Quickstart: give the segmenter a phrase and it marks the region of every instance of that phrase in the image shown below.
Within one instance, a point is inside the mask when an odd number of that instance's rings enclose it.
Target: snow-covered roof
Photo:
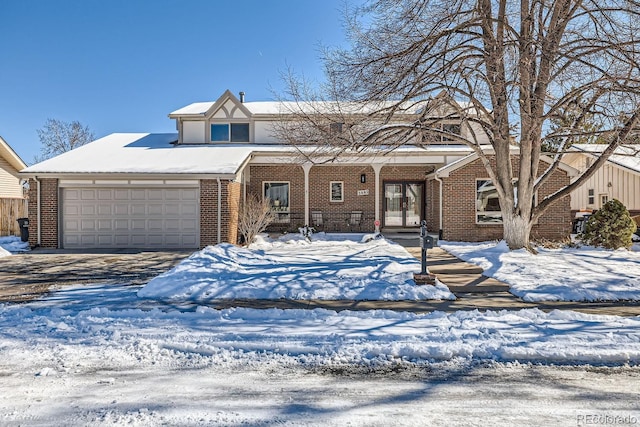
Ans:
[[[24,169],[20,172],[27,174],[50,173],[140,173],[177,174],[236,174],[255,148],[247,144],[239,145],[174,145],[178,138],[176,133],[157,134],[141,133],[114,133],[78,148]]]
[[[228,90],[215,101],[193,103],[174,111],[169,114],[171,118],[195,116],[204,116],[214,111],[216,105],[221,106],[228,99],[241,106],[252,115],[270,116],[300,112],[308,114],[369,114],[396,106],[398,101],[341,102],[325,101],[306,101],[302,102],[290,101],[264,101],[242,102]],[[396,115],[409,114],[420,114],[425,107],[427,100],[422,101],[406,102],[396,111]],[[446,103],[457,103],[461,109],[467,109],[470,114],[477,114],[476,110],[470,103],[453,101],[446,94],[442,93],[436,96]]]
[[[449,177],[450,173],[462,167],[475,160],[479,157],[477,153],[473,152],[464,157],[451,162],[443,166],[434,172],[438,177]],[[558,166],[559,169],[564,171],[571,177],[576,176],[580,172],[573,167],[561,162]],[[494,148],[490,145],[480,146],[484,153],[490,154],[494,154]],[[510,150],[513,156],[519,154],[519,148],[516,146],[511,146]],[[543,155],[540,159],[550,164],[554,161],[551,158]]]
[[[623,145],[618,147],[617,147],[613,154],[609,157],[608,161],[614,164],[631,170],[640,173],[640,145]],[[608,144],[575,144],[571,146],[570,151],[580,151],[591,155],[597,158],[608,146]]]
[[[318,149],[314,146],[301,147],[279,144],[176,144],[178,137],[176,133],[151,134],[146,133],[115,133],[22,170],[22,174],[110,174],[114,173],[145,174],[196,174],[235,175],[252,156],[294,156],[307,149],[311,155]],[[437,156],[447,155],[462,156],[469,153],[470,148],[462,145],[432,145],[424,148],[409,146],[399,147],[392,151],[397,155],[417,159],[416,155]],[[389,159],[388,155],[378,157],[388,151],[383,148],[366,150],[348,157],[350,161],[356,160],[360,162]]]

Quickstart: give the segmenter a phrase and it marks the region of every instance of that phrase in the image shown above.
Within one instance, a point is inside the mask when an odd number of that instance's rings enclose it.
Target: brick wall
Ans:
[[[279,164],[274,166],[258,165],[250,165],[249,181],[247,184],[247,192],[256,196],[261,200],[263,196],[263,182],[270,181],[289,182],[289,202],[290,206],[291,222],[287,224],[275,224],[268,230],[288,230],[292,231],[304,225],[308,222],[304,217],[304,171],[300,165],[290,164]]]
[[[217,243],[217,218],[218,212],[217,208],[218,200],[218,185],[217,180],[200,180],[200,247],[202,248],[209,245],[215,245]]]
[[[225,182],[222,188],[226,190],[225,198],[226,200],[222,214],[222,221],[223,227],[226,226],[226,235],[222,237],[227,242],[235,244],[238,242],[238,227],[240,208],[240,203],[242,191],[242,184],[235,182]]]
[[[324,225],[331,230],[344,231],[351,231],[348,221],[353,211],[362,211],[363,217],[358,231],[373,231],[375,216],[375,173],[372,167],[366,165],[353,166],[317,165],[311,168],[309,175],[309,195],[310,211],[321,211],[331,223]],[[333,181],[343,182],[343,202],[331,201],[330,194],[330,184]],[[361,183],[361,177],[364,173],[366,183]],[[368,194],[358,195],[358,191],[367,192]]]
[[[35,180],[30,179],[29,197],[30,201],[28,209],[29,225],[29,243],[32,247],[37,245],[38,227],[38,205],[40,205],[41,225],[42,229],[40,246],[46,248],[58,248],[58,180],[49,178],[40,180],[40,200],[38,200],[38,185]]]
[[[309,211],[322,211],[325,218],[325,229],[339,231],[351,231],[347,221],[352,211],[362,211],[365,216],[360,228],[363,231],[373,231],[375,215],[375,172],[370,165],[314,165],[309,171]],[[293,230],[312,220],[303,218],[304,214],[304,171],[300,165],[250,165],[248,192],[262,197],[264,181],[285,181],[290,183],[290,208],[292,219],[289,229]],[[426,182],[426,174],[432,171],[433,166],[384,166],[380,171],[381,193],[384,193],[384,182],[399,181],[410,181],[423,183],[428,192],[432,184]],[[343,182],[344,200],[340,202],[332,202],[330,198],[330,184],[333,180]],[[382,217],[384,194],[381,194],[380,216]],[[361,177],[364,173],[366,182],[361,183]],[[364,195],[358,195],[358,191],[369,192]]]
[[[449,174],[449,178],[443,178],[443,239],[454,241],[483,241],[503,238],[503,224],[477,224],[475,215],[476,179],[488,179],[488,175],[480,160],[476,160]],[[538,224],[534,225],[531,235],[532,238],[561,239],[567,237],[571,229],[570,197],[567,196],[550,207],[540,219]],[[553,175],[539,190],[537,197],[541,198],[548,194],[569,183],[569,177],[562,171],[556,171]],[[545,171],[546,163],[541,163],[541,172]],[[514,174],[517,174],[517,162],[514,162]]]
[[[427,180],[426,195],[426,214],[427,228],[429,232],[434,233],[438,232],[441,227],[439,213],[440,183],[434,179]]]
[[[226,180],[222,180],[220,184],[221,216],[220,225],[221,242],[218,242],[218,180],[200,180],[200,247],[226,242],[236,244],[238,237],[238,226],[240,199],[242,192],[242,184]]]

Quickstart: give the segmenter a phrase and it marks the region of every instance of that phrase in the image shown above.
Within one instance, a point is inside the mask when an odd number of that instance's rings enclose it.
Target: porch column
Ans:
[[[383,164],[374,163],[375,164],[371,164],[372,169],[373,168],[375,176],[375,213],[374,220],[379,221],[381,225],[381,220],[380,216],[381,212],[381,200],[380,196],[381,192],[380,173]]]
[[[304,225],[308,225],[308,221],[310,217],[309,188],[309,174],[312,164],[310,163],[304,163],[302,166],[304,173],[304,215],[305,215],[303,223]]]

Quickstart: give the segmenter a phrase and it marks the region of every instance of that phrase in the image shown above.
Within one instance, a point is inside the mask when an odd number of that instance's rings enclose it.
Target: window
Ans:
[[[600,207],[603,207],[609,200],[609,198],[607,194],[601,194],[600,197]]]
[[[211,141],[220,142],[224,141],[225,142],[229,141],[229,124],[211,124]]]
[[[231,142],[249,142],[249,123],[237,123],[231,124]]]
[[[498,192],[490,179],[478,179],[476,182],[476,223],[482,224],[493,223],[502,223],[501,207],[500,206]],[[517,187],[515,187],[517,181],[514,181],[514,197],[517,204]],[[534,193],[533,203],[535,206],[537,198]]]
[[[211,124],[211,142],[249,142],[249,123],[232,123],[230,124]]]
[[[344,200],[343,182],[341,181],[331,181],[330,184],[330,201],[333,202],[343,202]]]
[[[590,205],[594,205],[595,203],[595,194],[594,189],[588,189],[588,200],[587,204]]]
[[[444,134],[437,133],[425,131],[422,136],[422,142],[427,143],[457,142],[454,138],[451,138]],[[461,123],[437,123],[432,125],[427,125],[434,129],[438,130],[452,134],[458,135],[462,135]]]
[[[459,124],[448,124],[444,123],[446,124],[442,124],[442,131],[457,135],[461,135],[461,125]],[[456,141],[452,138],[450,138],[445,135],[442,135],[442,140],[443,142],[452,141]]]
[[[338,135],[342,133],[343,131],[343,123],[342,123],[335,122],[330,124],[329,129],[330,135]]]
[[[501,223],[502,219],[498,193],[491,180],[485,179],[478,179],[476,182],[476,223]]]
[[[264,198],[270,200],[271,208],[276,214],[276,222],[289,222],[290,205],[289,204],[289,182],[263,182],[263,192]]]

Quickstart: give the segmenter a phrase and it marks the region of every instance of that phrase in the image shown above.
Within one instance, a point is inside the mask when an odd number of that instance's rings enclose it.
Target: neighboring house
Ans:
[[[21,159],[2,137],[0,137],[0,198],[23,198],[23,188],[21,184],[21,179],[18,175],[18,172],[25,168],[26,164]]]
[[[292,231],[306,224],[327,231],[372,231],[379,226],[383,232],[416,231],[421,221],[426,220],[429,231],[449,240],[483,240],[500,238],[502,234],[499,209],[486,172],[470,147],[444,140],[423,148],[408,146],[386,153],[373,150],[345,155],[328,164],[314,164],[301,160],[299,150],[273,138],[273,122],[283,119],[283,104],[276,102],[243,102],[227,90],[217,101],[192,104],[171,113],[169,117],[176,120],[178,134],[113,134],[23,170],[23,176],[31,179],[30,193],[35,203],[30,203],[31,243],[47,247],[80,248],[197,248],[221,242],[236,242],[239,206],[248,194],[269,198],[278,217],[271,230]],[[534,228],[533,236],[553,239],[567,236],[571,226],[568,197],[552,207]],[[541,192],[541,197],[568,183],[572,168],[559,169]],[[398,120],[412,121],[417,115],[415,110],[398,113]],[[468,130],[450,120],[445,124],[465,135]]]
[[[609,200],[616,199],[623,203],[632,215],[640,215],[640,145],[624,145],[617,148],[604,165],[595,172],[587,181],[571,194],[571,211],[590,211],[599,209]],[[570,153],[566,154],[563,161],[581,172],[589,167],[608,145],[605,144],[575,144],[570,149]]]
[[[11,235],[20,235],[20,230],[16,219],[26,216],[27,206],[28,202],[24,197],[24,192],[18,172],[26,167],[25,163],[21,159],[2,137],[0,137],[0,236]]]

